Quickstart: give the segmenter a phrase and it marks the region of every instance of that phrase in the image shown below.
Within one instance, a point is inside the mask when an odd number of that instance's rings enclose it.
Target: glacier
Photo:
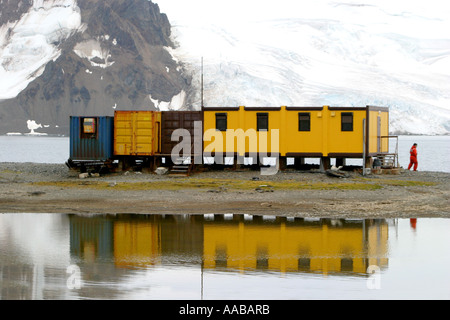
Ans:
[[[388,106],[390,110],[390,133],[439,135],[450,133],[450,8],[443,0],[419,1],[415,0],[405,1],[368,0],[356,1],[303,1],[281,0],[274,2],[266,0],[227,1],[223,2],[200,0],[189,1],[175,0],[156,0],[162,11],[167,14],[172,24],[172,38],[178,47],[170,53],[193,75],[194,96],[192,104],[195,109],[201,107],[201,60],[203,56],[204,106],[319,106],[323,105],[342,106],[360,106],[371,105]]]
[[[61,53],[58,45],[68,37],[82,28],[80,11],[75,0],[33,0],[33,4],[29,11],[17,21],[10,21],[0,27],[0,100],[16,97],[31,82],[42,74],[47,63],[58,58]]]

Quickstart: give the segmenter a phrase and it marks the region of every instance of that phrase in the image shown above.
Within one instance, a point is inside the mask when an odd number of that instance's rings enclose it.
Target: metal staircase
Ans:
[[[389,152],[379,152],[376,156],[379,161],[380,161],[382,170],[383,169],[392,169],[399,168],[398,149],[398,136],[381,136],[379,137],[380,141],[380,145],[382,140],[387,140],[387,142],[382,142],[384,143],[388,143],[389,147]],[[394,143],[389,143],[389,140],[395,140]]]
[[[179,157],[181,158],[177,158],[174,162],[174,164],[169,171],[169,175],[172,176],[189,176],[192,170],[193,166],[192,161],[190,157]]]
[[[381,164],[381,168],[386,168],[390,169],[398,167],[398,155],[395,153],[381,153],[376,156],[379,160]]]

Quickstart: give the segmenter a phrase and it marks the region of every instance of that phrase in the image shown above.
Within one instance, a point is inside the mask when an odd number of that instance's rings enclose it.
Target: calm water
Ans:
[[[64,163],[69,157],[69,137],[63,137],[22,136],[0,136],[0,154],[0,162],[24,162],[47,163]],[[419,162],[419,170],[426,171],[441,171],[450,172],[450,136],[399,136],[399,157],[400,165],[406,168],[409,163],[409,150],[414,142],[418,142]],[[349,160],[348,165],[361,165],[363,160]],[[308,159],[307,163],[318,163],[318,159]],[[391,140],[391,147],[394,148],[394,140]]]
[[[265,219],[246,215],[154,216],[117,215],[113,216],[88,216],[48,214],[0,214],[0,299],[156,299],[160,300],[211,299],[235,300],[254,299],[450,299],[450,276],[448,270],[450,263],[450,219],[330,220]]]
[[[70,151],[69,137],[56,137],[34,136],[0,136],[0,162],[22,162],[45,163],[65,163],[69,157]]]

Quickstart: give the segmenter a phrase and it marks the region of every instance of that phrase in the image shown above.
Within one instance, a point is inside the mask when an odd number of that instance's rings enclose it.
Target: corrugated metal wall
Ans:
[[[161,113],[154,111],[115,111],[114,124],[114,155],[135,156],[152,156],[157,153],[159,153],[159,145]]]
[[[114,117],[86,117],[72,116],[70,119],[70,160],[88,160],[95,161],[93,160],[103,161],[112,158],[113,154],[113,143]],[[96,124],[95,133],[83,133],[83,122],[85,118],[95,118]]]

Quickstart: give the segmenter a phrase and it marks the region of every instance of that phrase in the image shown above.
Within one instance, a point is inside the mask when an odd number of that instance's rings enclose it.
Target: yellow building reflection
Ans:
[[[314,222],[297,221],[291,222],[282,220],[272,223],[260,223],[240,221],[219,224],[215,223],[206,223],[204,229],[204,268],[224,268],[242,270],[263,270],[286,272],[320,272],[324,274],[346,272],[365,273],[368,266],[373,264],[384,268],[387,264],[388,225],[384,223],[372,223],[368,221],[349,222],[341,221],[334,225],[325,220]]]
[[[384,220],[359,220],[355,221],[320,219],[313,221],[298,219],[275,218],[269,221],[256,216],[233,215],[229,220],[221,216],[119,216],[95,218],[72,217],[71,222],[71,252],[87,261],[100,257],[111,257],[116,268],[146,268],[156,265],[178,263],[200,265],[205,269],[225,270],[242,272],[263,270],[281,272],[316,272],[324,275],[346,273],[365,274],[368,266],[375,265],[381,268],[388,266],[388,223]]]
[[[158,224],[147,221],[116,221],[114,224],[114,254],[116,266],[121,267],[133,266],[138,267],[145,267],[151,265],[159,264],[160,262],[161,251],[160,247],[160,229]]]

